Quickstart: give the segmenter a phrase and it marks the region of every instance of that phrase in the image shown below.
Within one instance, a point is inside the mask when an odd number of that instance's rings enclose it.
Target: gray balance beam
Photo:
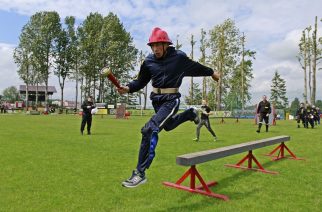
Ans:
[[[186,166],[190,166],[198,164],[217,159],[244,152],[260,148],[267,146],[273,145],[278,143],[285,142],[290,140],[290,136],[278,136],[276,137],[268,138],[260,140],[234,145],[224,147],[210,150],[203,151],[177,156],[176,161],[178,165]]]

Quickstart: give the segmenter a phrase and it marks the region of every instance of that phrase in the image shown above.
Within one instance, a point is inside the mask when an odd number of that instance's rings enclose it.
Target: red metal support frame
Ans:
[[[305,160],[302,158],[295,157],[297,156],[286,146],[284,142],[283,142],[272,151],[268,154],[265,155],[268,156],[273,157],[274,162],[275,160],[279,160],[285,158],[297,160]],[[289,153],[291,157],[286,157],[285,154],[285,150]],[[276,155],[273,154],[278,151],[279,150],[278,154]]]
[[[188,191],[193,193],[197,193],[203,195],[224,200],[224,201],[228,201],[229,197],[225,195],[213,193],[208,187],[217,185],[217,182],[213,181],[206,183],[205,182],[196,168],[194,164],[193,166],[190,167],[176,183],[167,182],[163,182],[163,185],[170,187],[176,188],[182,190]],[[190,187],[185,186],[181,185],[185,180],[185,179],[189,177],[190,175]],[[201,184],[200,186],[196,186],[195,182],[196,175],[199,180]]]
[[[263,168],[263,167],[258,161],[254,155],[253,154],[251,149],[246,156],[236,164],[227,164],[224,166],[230,167],[244,169],[256,171],[258,171],[269,174],[278,174],[278,172],[273,171],[269,171]],[[241,166],[247,159],[248,161],[248,165],[247,167],[243,166]],[[252,164],[253,160],[255,162],[258,168],[253,168]]]

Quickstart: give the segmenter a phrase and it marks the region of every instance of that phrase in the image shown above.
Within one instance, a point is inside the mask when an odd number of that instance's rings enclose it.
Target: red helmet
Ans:
[[[158,27],[155,27],[152,31],[152,32],[149,38],[149,42],[146,44],[150,46],[153,43],[161,42],[166,43],[172,44],[172,42],[168,36],[167,32],[163,30]]]

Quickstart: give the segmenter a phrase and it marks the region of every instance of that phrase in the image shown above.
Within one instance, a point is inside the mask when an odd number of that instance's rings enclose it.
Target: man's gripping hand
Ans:
[[[218,82],[219,78],[220,78],[220,74],[218,72],[214,72],[212,76],[211,76],[214,81]]]
[[[124,94],[129,92],[129,87],[127,86],[122,86],[119,88],[117,88],[117,90],[120,94]]]

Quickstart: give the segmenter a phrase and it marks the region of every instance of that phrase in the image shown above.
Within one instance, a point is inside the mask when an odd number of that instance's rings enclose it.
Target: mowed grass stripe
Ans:
[[[81,136],[79,130],[81,117],[76,115],[29,116],[25,115],[1,115],[0,140],[0,211],[148,211],[273,211],[320,211],[322,207],[322,138],[320,125],[315,129],[297,129],[295,121],[278,121],[276,126],[270,127],[270,132],[257,134],[253,120],[242,120],[238,123],[231,119],[227,119],[225,124],[219,124],[220,119],[211,119],[212,126],[219,138],[219,142],[213,142],[210,134],[205,128],[201,128],[201,135],[199,144],[191,140],[195,137],[195,125],[191,122],[185,123],[171,132],[161,132],[155,158],[151,168],[147,171],[148,183],[136,189],[124,189],[120,183],[129,176],[136,165],[141,136],[140,130],[149,117],[132,117],[128,120],[118,120],[113,117],[93,117],[92,136]],[[223,167],[227,163],[236,163],[246,154],[239,154],[196,166],[206,181],[217,180],[219,185],[211,188],[214,192],[228,195],[231,199],[228,203],[219,200],[168,188],[162,185],[163,181],[174,182],[186,171],[186,167],[176,166],[175,159],[177,155],[236,144],[280,135],[291,135],[291,141],[286,144],[298,157],[304,157],[306,161],[283,160],[271,163],[270,158],[261,155],[271,151],[274,146],[262,148],[253,152],[266,169],[281,172],[275,176],[254,172],[249,172]]]

